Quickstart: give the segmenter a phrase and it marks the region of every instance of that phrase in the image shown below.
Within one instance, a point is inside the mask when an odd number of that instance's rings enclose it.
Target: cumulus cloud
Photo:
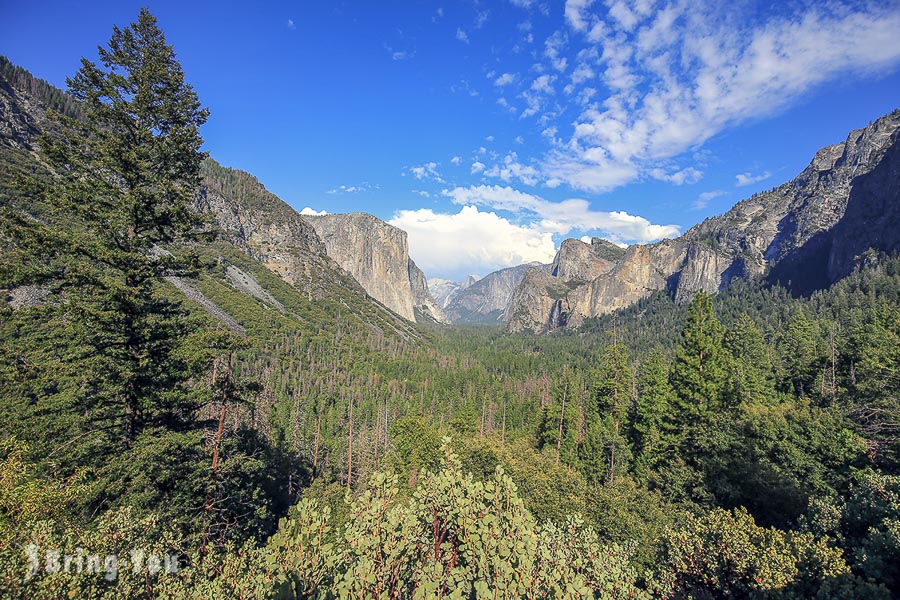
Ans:
[[[505,211],[530,218],[538,217],[534,226],[541,231],[566,235],[573,231],[599,231],[612,240],[622,242],[648,242],[679,235],[680,231],[676,225],[655,225],[643,217],[631,215],[623,211],[596,211],[591,209],[588,201],[581,199],[569,199],[559,202],[548,201],[537,196],[519,191],[509,187],[481,185],[444,190],[443,194],[457,204]]]
[[[469,42],[469,38],[466,32],[460,28],[457,28],[456,35],[456,39],[461,42],[468,44]]]
[[[771,175],[770,171],[766,171],[758,175],[754,175],[749,172],[742,173],[736,175],[736,187],[744,187],[768,179]]]
[[[900,63],[900,5],[895,2],[850,3],[842,2],[789,4],[765,20],[741,6],[689,2],[682,0],[656,3],[645,0],[566,0],[565,23],[587,52],[576,64],[565,90],[585,106],[574,122],[569,138],[546,154],[543,170],[547,181],[592,191],[606,191],[645,175],[656,176],[661,163],[704,143],[712,136],[735,124],[776,113],[824,82],[849,74],[856,77],[886,69]],[[580,86],[598,79],[602,82],[607,96],[596,95],[596,84],[588,96],[581,95]],[[560,54],[551,49],[547,68],[552,69]]]
[[[469,273],[487,273],[498,269],[534,261],[547,263],[552,261],[556,251],[552,232],[539,229],[535,227],[515,224],[493,212],[482,212],[475,206],[464,206],[456,213],[438,213],[430,209],[404,210],[398,211],[388,223],[407,231],[410,254],[428,276],[438,276],[457,279]]]
[[[472,162],[470,173],[473,174],[481,173],[486,169],[486,165],[479,161]]]
[[[453,156],[450,160],[450,161],[453,165],[457,165],[457,166],[461,164],[462,158],[459,156]]]
[[[308,206],[303,208],[300,212],[301,215],[316,216],[323,216],[328,214],[326,210],[317,211]]]

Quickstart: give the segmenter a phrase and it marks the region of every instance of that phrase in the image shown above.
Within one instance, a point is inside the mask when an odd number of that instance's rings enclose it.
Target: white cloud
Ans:
[[[647,0],[619,1],[567,0],[564,14],[570,30],[598,59],[586,55],[577,62],[565,91],[585,106],[572,126],[570,139],[545,155],[542,170],[547,182],[594,191],[606,191],[664,167],[665,161],[703,144],[714,135],[736,124],[776,113],[825,82],[844,76],[859,77],[883,71],[900,63],[900,4],[894,2],[851,4],[843,2],[787,4],[773,16],[762,17],[741,6],[675,0],[659,4]],[[605,86],[605,98],[595,91],[583,96],[578,85],[599,78]]]
[[[317,211],[309,207],[304,207],[300,212],[301,215],[316,216],[323,216],[328,214],[326,210]]]
[[[443,194],[451,198],[454,203],[507,211],[515,214],[540,218],[534,225],[542,231],[566,235],[573,231],[601,231],[611,240],[619,242],[648,242],[679,235],[680,231],[676,225],[658,225],[650,223],[647,219],[620,211],[605,212],[592,210],[588,202],[582,199],[569,199],[559,202],[551,202],[534,195],[521,192],[510,187],[479,185],[464,188],[460,187],[444,190]]]
[[[727,195],[727,192],[722,190],[715,190],[701,193],[693,204],[691,209],[697,210],[701,210],[707,207],[710,201],[717,198]]]
[[[582,31],[587,28],[588,8],[593,4],[593,0],[567,0],[565,4],[564,13],[567,20],[571,27],[577,31]]]
[[[417,180],[428,180],[428,179],[443,183],[444,181],[437,169],[438,163],[432,161],[419,166],[408,167],[408,172],[412,174]]]
[[[456,34],[456,38],[457,40],[467,44],[469,43],[469,38],[466,32],[460,28],[457,28]]]
[[[419,267],[430,276],[441,276],[456,280],[470,273],[486,273],[502,268],[534,261],[547,263],[552,261],[556,251],[551,232],[528,226],[517,225],[493,212],[482,212],[475,206],[463,206],[458,213],[437,213],[430,209],[406,210],[398,211],[388,223],[407,231],[410,253]]]
[[[359,184],[351,185],[340,185],[337,187],[326,191],[327,194],[337,194],[354,193],[366,191],[373,189],[373,188],[378,189],[378,185],[373,186],[373,185],[366,181]]]
[[[479,29],[483,27],[487,22],[490,15],[490,11],[482,11],[477,14],[475,19],[474,24],[475,29]]]
[[[461,164],[462,158],[459,156],[453,156],[450,160],[450,161],[453,165],[457,165],[457,166]]]
[[[496,78],[494,84],[498,86],[505,86],[514,83],[516,79],[515,75],[511,73],[504,73]]]
[[[766,171],[758,175],[754,175],[749,172],[742,173],[736,175],[736,187],[744,187],[768,179],[771,175],[770,171]]]
[[[475,174],[483,172],[486,168],[486,165],[479,161],[474,161],[471,166],[471,174]]]
[[[690,167],[671,173],[667,173],[663,168],[654,168],[649,171],[650,176],[656,179],[674,184],[675,185],[692,184],[698,182],[702,177],[703,173],[695,168]]]
[[[556,79],[555,75],[544,74],[535,79],[530,87],[534,91],[553,95],[554,91],[552,84]]]
[[[528,9],[534,4],[535,0],[510,0],[510,3],[518,7]]]
[[[533,167],[519,162],[517,153],[511,152],[505,157],[502,165],[496,165],[485,171],[485,175],[490,177],[499,178],[506,182],[518,180],[527,185],[532,186],[537,185],[539,178],[539,171]]]
[[[288,19],[286,23],[287,28],[291,30],[292,30],[296,29],[296,25],[293,19]]]

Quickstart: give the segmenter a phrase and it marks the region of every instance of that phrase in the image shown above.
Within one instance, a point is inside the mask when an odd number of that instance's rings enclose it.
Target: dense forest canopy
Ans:
[[[640,598],[888,598],[900,595],[900,258],[873,252],[863,267],[828,289],[798,297],[762,280],[739,281],[714,297],[701,292],[682,306],[661,292],[620,311],[547,336],[509,335],[493,328],[390,327],[353,287],[339,286],[317,297],[285,281],[223,236],[192,204],[198,187],[266,207],[273,197],[251,176],[219,166],[201,152],[200,127],[208,117],[151,14],[144,9],[135,23],[115,31],[96,63],[85,59],[65,94],[1,59],[4,81],[43,103],[48,118],[35,149],[3,145],[1,286],[9,292],[0,310],[0,584],[3,597]],[[236,268],[266,290],[265,301],[237,290],[227,277]],[[187,288],[231,317],[231,328],[184,295]],[[67,566],[50,560],[48,551],[72,558]]]

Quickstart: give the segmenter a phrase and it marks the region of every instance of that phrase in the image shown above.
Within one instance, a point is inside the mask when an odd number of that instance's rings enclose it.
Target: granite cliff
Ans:
[[[802,295],[827,286],[853,271],[869,248],[891,253],[900,249],[900,111],[896,111],[861,129],[851,132],[845,141],[819,150],[807,168],[791,181],[742,201],[722,216],[705,220],[680,237],[646,245],[633,245],[619,255],[596,257],[577,239],[563,242],[549,273],[529,270],[515,291],[508,312],[508,330],[546,332],[562,326],[578,326],[588,317],[602,315],[627,306],[659,290],[667,290],[678,303],[687,301],[700,290],[715,294],[736,278],[767,277]]]
[[[424,275],[409,258],[407,233],[367,213],[351,213],[319,216],[304,215],[300,217],[312,227],[324,244],[327,255],[333,259],[359,282],[368,294],[399,315],[411,321],[416,321],[415,312],[417,308],[432,321],[445,322],[443,314],[429,293]]]
[[[546,270],[549,266],[538,263],[530,263],[495,271],[476,281],[467,280],[465,285],[454,294],[445,308],[446,313],[451,322],[458,324],[491,324],[505,320],[506,311],[511,301],[513,292],[521,281],[528,269],[533,268]]]

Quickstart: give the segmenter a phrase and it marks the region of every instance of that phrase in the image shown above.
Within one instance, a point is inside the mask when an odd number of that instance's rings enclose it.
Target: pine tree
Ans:
[[[711,298],[701,290],[695,297],[689,307],[687,323],[683,332],[682,344],[677,351],[671,376],[673,386],[678,396],[680,419],[685,422],[698,421],[705,421],[726,405],[726,394],[728,387],[728,358],[723,346],[724,329],[713,314]]]
[[[636,464],[634,470],[639,471],[657,466],[664,460],[666,438],[670,438],[677,433],[671,430],[671,419],[675,396],[668,379],[669,373],[669,366],[667,358],[660,349],[656,347],[644,360],[637,372],[637,398],[630,436]]]
[[[813,388],[813,383],[818,370],[816,363],[817,359],[815,339],[813,332],[813,325],[803,310],[796,310],[783,334],[780,346],[782,360],[791,389],[786,391],[791,391],[800,397],[810,394]]]
[[[585,443],[582,452],[582,462],[585,466],[585,475],[590,482],[604,480],[613,484],[617,473],[625,470],[630,461],[630,454],[626,440],[626,432],[627,420],[633,399],[633,374],[628,364],[627,356],[623,348],[615,342],[604,350],[595,378],[593,393],[594,403],[589,411]]]
[[[582,377],[573,369],[566,367],[552,388],[552,401],[543,409],[538,430],[538,441],[540,446],[552,448],[557,458],[557,464],[576,465],[578,461],[578,448],[583,432],[583,397],[584,383]]]
[[[209,399],[201,384],[215,354],[232,346],[225,334],[206,332],[180,301],[165,279],[195,276],[200,263],[190,245],[207,237],[203,218],[192,210],[192,201],[199,184],[202,139],[198,130],[208,117],[152,15],[145,8],[136,22],[123,29],[115,27],[108,46],[99,48],[99,65],[83,58],[81,69],[68,82],[71,96],[80,103],[77,117],[50,113],[57,125],[39,140],[43,158],[57,176],[42,192],[52,210],[42,222],[7,212],[5,222],[17,249],[16,283],[37,282],[52,293],[46,305],[56,312],[56,333],[64,342],[58,355],[59,377],[75,382],[64,401],[54,398],[51,385],[36,393],[34,404],[76,424],[64,432],[69,439],[59,439],[59,448],[100,466],[106,483],[97,490],[106,501],[131,495],[134,506],[183,505],[202,501],[208,475],[200,434],[199,406]]]
[[[195,402],[184,385],[192,374],[181,349],[194,328],[181,305],[166,298],[159,290],[163,277],[192,275],[196,266],[192,255],[177,257],[166,246],[192,240],[202,224],[189,205],[199,184],[199,168],[203,157],[199,128],[208,118],[154,18],[145,8],[135,23],[123,29],[115,28],[107,48],[99,48],[100,66],[84,58],[79,72],[67,81],[71,95],[82,103],[84,122],[58,115],[65,132],[61,140],[45,136],[41,141],[43,153],[62,177],[50,192],[58,213],[74,226],[63,233],[64,246],[72,258],[63,274],[63,285],[77,321],[92,386],[92,407],[100,419],[119,422],[122,443],[130,447],[145,427],[160,426],[175,429],[186,427],[194,417]]]
[[[757,403],[770,403],[776,401],[775,382],[775,368],[770,351],[759,328],[753,320],[746,313],[742,313],[732,329],[728,331],[725,337],[725,345],[731,354],[733,396],[736,402]]]

